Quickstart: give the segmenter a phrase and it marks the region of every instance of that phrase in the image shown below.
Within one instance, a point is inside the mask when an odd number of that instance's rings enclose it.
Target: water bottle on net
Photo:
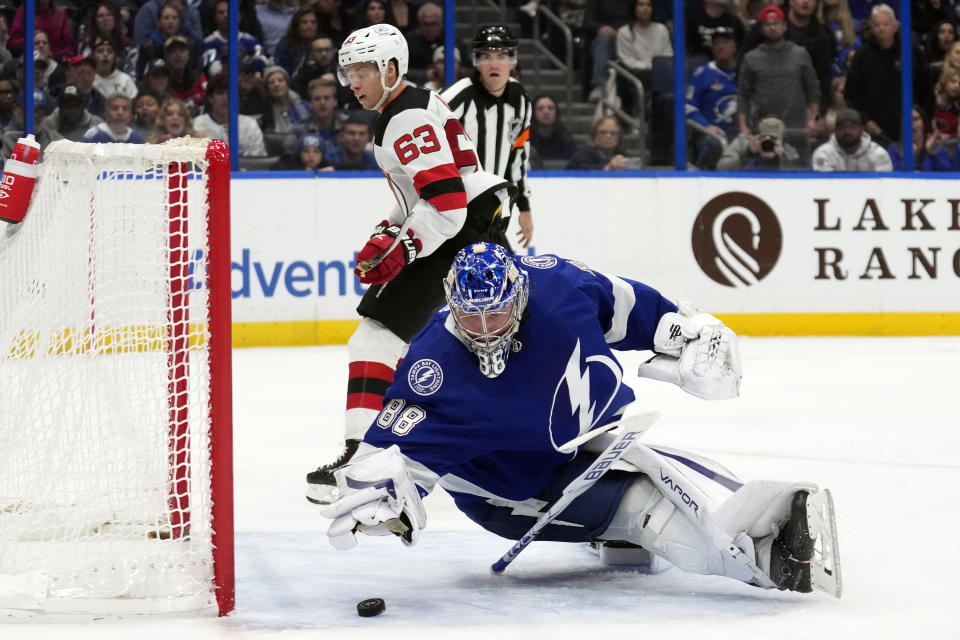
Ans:
[[[21,223],[27,212],[37,178],[40,147],[31,133],[19,139],[12,152],[11,156],[4,165],[2,177],[0,177],[0,220],[14,224]]]

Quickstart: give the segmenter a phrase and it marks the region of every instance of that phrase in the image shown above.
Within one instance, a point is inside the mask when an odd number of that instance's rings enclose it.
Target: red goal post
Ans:
[[[23,223],[0,229],[0,609],[36,612],[143,613],[197,610],[225,615],[234,607],[230,276],[229,153],[224,142],[184,138],[161,145],[91,144],[58,141],[47,147],[29,211]]]

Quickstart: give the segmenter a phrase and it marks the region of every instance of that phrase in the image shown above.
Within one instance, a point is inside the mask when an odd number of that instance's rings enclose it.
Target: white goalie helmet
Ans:
[[[338,78],[343,86],[349,87],[351,83],[347,69],[349,65],[366,62],[375,62],[379,68],[384,94],[380,101],[374,108],[380,108],[389,93],[401,85],[403,76],[407,73],[409,56],[408,47],[405,37],[395,26],[387,24],[377,24],[356,30],[345,39],[339,50]],[[396,60],[398,76],[392,87],[386,84],[386,74],[390,60]]]

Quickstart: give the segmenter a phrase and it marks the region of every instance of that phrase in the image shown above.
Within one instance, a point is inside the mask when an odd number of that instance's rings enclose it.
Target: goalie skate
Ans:
[[[829,490],[824,489],[812,494],[806,491],[797,491],[792,500],[790,518],[770,547],[769,575],[780,590],[807,592],[817,589],[839,598],[842,591],[842,584],[833,500]]]

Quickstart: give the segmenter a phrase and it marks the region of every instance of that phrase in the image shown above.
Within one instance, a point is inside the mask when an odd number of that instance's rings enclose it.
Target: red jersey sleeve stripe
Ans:
[[[354,361],[349,363],[349,378],[376,378],[390,383],[393,379],[394,373],[394,369],[382,363],[370,361]]]
[[[422,192],[425,187],[430,184],[438,181],[454,179],[460,180],[461,176],[455,164],[453,163],[448,163],[417,172],[413,180],[415,189],[421,197],[425,197]],[[461,190],[463,189],[461,183]]]
[[[428,199],[428,201],[436,208],[438,212],[444,212],[459,209],[465,209],[467,205],[466,193],[459,193],[441,194]]]

